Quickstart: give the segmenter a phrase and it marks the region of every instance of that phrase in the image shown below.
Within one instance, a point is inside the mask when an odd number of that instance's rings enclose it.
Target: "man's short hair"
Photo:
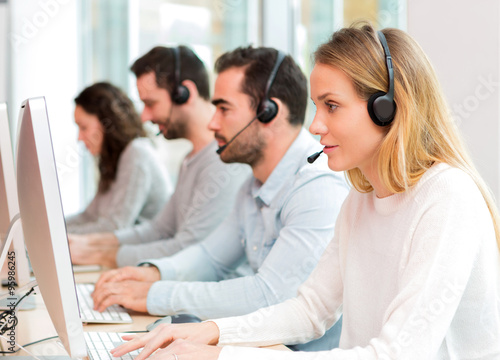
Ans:
[[[264,47],[254,48],[250,46],[248,47],[240,47],[230,52],[225,53],[218,58],[215,64],[215,72],[220,73],[233,67],[245,67],[245,77],[242,84],[242,92],[250,96],[253,108],[257,109],[258,104],[260,103],[265,94],[266,85],[277,58],[278,53],[276,49]],[[289,111],[289,122],[293,125],[303,125],[307,103],[307,82],[306,78],[301,70],[290,55],[287,55],[280,66],[276,76],[269,92],[269,98],[274,97],[280,99],[287,107]]]
[[[131,67],[131,70],[137,78],[143,75],[151,72],[155,72],[156,82],[158,87],[165,89],[171,94],[175,85],[180,85],[175,83],[175,74],[176,60],[173,48],[159,46],[153,48],[147,53],[135,61]],[[209,83],[208,73],[203,63],[193,51],[185,46],[179,46],[180,65],[176,65],[180,67],[180,76],[179,83],[185,80],[190,80],[194,82],[201,97],[206,100],[210,100]]]

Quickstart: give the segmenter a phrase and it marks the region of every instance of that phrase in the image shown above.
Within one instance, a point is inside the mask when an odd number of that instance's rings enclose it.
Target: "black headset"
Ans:
[[[268,79],[265,90],[264,95],[261,101],[257,107],[257,112],[255,117],[244,127],[239,131],[225,144],[220,147],[216,152],[220,155],[236,138],[256,120],[259,120],[260,122],[265,124],[271,122],[276,116],[278,112],[278,107],[275,101],[268,98],[269,91],[273,83],[279,68],[281,64],[286,56],[284,53],[278,50],[277,53],[277,59]]]
[[[387,69],[388,70],[389,90],[387,93],[380,91],[370,96],[367,108],[372,121],[379,126],[386,126],[390,124],[394,118],[396,110],[396,105],[394,101],[394,73],[391,55],[389,49],[385,36],[380,30],[377,34],[384,51]]]
[[[278,112],[278,107],[275,101],[272,100],[268,97],[270,89],[274,81],[280,66],[286,56],[286,54],[278,50],[277,53],[277,59],[268,79],[263,97],[257,108],[257,118],[260,122],[264,123],[268,123],[272,121],[276,116]]]
[[[182,104],[186,103],[189,98],[190,94],[189,89],[185,86],[181,84],[180,77],[180,51],[178,47],[172,48],[174,54],[175,70],[174,74],[175,78],[175,82],[171,97],[173,102],[178,105],[182,105]]]

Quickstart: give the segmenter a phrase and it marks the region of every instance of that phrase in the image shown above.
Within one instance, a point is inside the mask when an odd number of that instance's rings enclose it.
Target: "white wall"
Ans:
[[[11,46],[11,117],[17,117],[19,107],[22,101],[30,97],[45,96],[46,100],[63,202],[64,211],[68,213],[76,211],[79,207],[79,176],[78,171],[79,159],[76,142],[77,135],[73,117],[73,99],[77,93],[79,61],[77,57],[77,17],[76,0],[23,0],[11,2],[11,31],[9,35]]]
[[[420,44],[431,60],[437,72],[453,113],[472,154],[474,161],[480,172],[493,191],[498,202],[500,198],[500,96],[499,86],[500,62],[499,56],[500,46],[500,2],[496,0],[465,1],[447,0],[408,0],[408,31]]]
[[[8,7],[7,3],[0,2],[0,102],[7,102],[8,77],[8,56],[7,45],[8,47],[7,39],[9,19],[8,16]]]
[[[275,48],[285,52],[294,55],[293,40],[293,33],[295,30],[295,25],[292,8],[297,5],[297,1],[293,0],[264,0],[262,4],[263,9],[262,28],[262,45]],[[280,16],[276,16],[275,14],[280,14]]]

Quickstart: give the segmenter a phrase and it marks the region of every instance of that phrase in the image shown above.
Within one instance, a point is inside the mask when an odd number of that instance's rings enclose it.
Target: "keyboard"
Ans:
[[[80,315],[82,322],[87,323],[133,323],[132,319],[125,309],[118,305],[109,306],[105,311],[101,313],[93,309],[93,301],[91,295],[94,290],[94,284],[76,284],[76,289],[80,310]]]
[[[135,358],[138,354],[140,350],[136,350],[127,354],[126,354],[119,358],[115,358],[108,352],[115,348],[124,342],[121,338],[121,333],[92,332],[85,332],[84,335],[87,347],[89,358],[93,360],[115,360],[119,359],[126,360],[131,360]]]

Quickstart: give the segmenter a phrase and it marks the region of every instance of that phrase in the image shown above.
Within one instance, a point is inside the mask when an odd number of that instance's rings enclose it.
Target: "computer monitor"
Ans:
[[[87,354],[82,323],[80,319],[69,249],[56,168],[45,100],[43,97],[27,99],[21,107],[17,149],[17,181],[20,212],[27,250],[40,292],[54,326],[68,354],[73,358],[84,358]]]
[[[6,104],[0,102],[0,268],[3,266],[8,254],[9,250],[15,250],[15,256],[9,256],[8,267],[13,272],[18,285],[22,286],[26,284],[30,281],[30,272],[25,250],[23,235],[19,218],[19,207],[18,203],[16,178],[8,116]],[[15,259],[15,267],[11,264]]]

